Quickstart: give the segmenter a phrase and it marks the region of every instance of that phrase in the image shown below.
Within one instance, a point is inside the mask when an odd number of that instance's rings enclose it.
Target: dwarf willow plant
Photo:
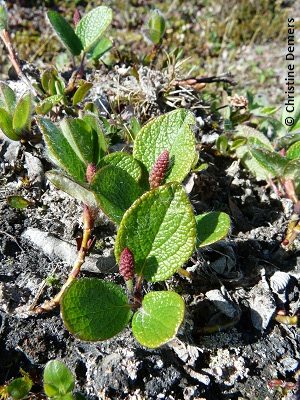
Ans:
[[[0,128],[5,135],[10,139],[14,141],[27,140],[30,136],[31,125],[32,103],[32,98],[30,93],[28,92],[21,96],[21,98],[17,100],[16,96],[14,92],[9,85],[5,84],[4,82],[0,82]]]
[[[153,119],[147,123],[136,136],[132,155],[122,152],[107,154],[108,148],[99,122],[94,115],[88,114],[79,119],[64,118],[58,127],[46,118],[39,118],[39,125],[44,135],[50,157],[61,169],[48,172],[47,176],[54,185],[81,201],[84,205],[84,227],[83,242],[78,259],[67,282],[54,302],[39,307],[41,311],[49,309],[60,301],[63,320],[68,330],[80,339],[95,341],[108,339],[119,333],[131,320],[134,335],[141,344],[153,348],[159,346],[173,338],[184,318],[184,302],[178,294],[172,291],[153,291],[143,296],[143,281],[154,282],[165,281],[182,268],[197,247],[212,243],[226,236],[231,225],[227,214],[214,212],[195,217],[190,201],[181,183],[198,161],[192,127],[195,123],[194,115],[187,110],[179,109]],[[75,279],[79,272],[86,253],[95,216],[100,209],[118,226],[115,248],[115,256],[126,284],[127,292],[114,283],[92,278]]]
[[[81,18],[80,13],[76,10],[73,20],[75,27],[75,29],[70,25],[62,15],[55,11],[48,11],[47,15],[51,25],[62,43],[73,56],[82,56],[82,61],[86,55],[87,56],[92,59],[98,59],[107,51],[112,47],[111,41],[103,36],[110,25],[112,20],[112,10],[108,7],[104,6],[100,6],[93,9]]]

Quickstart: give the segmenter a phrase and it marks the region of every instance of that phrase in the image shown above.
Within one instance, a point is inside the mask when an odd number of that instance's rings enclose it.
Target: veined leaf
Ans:
[[[105,32],[111,23],[112,19],[112,12],[111,8],[104,6],[100,6],[93,9],[82,18],[77,25],[75,31],[81,42],[84,50],[87,53],[97,42]]]
[[[118,262],[121,253],[125,247],[128,247],[134,255],[135,263],[135,271],[138,275],[143,276],[148,280],[153,282],[167,279],[173,275],[188,259],[195,248],[196,234],[196,226],[195,219],[191,205],[187,196],[182,186],[176,183],[171,183],[152,190],[146,193],[137,200],[126,212],[121,222],[118,232],[115,245],[115,255]]]
[[[164,344],[171,340],[176,335],[184,317],[184,310],[185,308],[183,299],[175,292],[167,291],[160,291],[147,293],[142,302],[142,306],[134,315],[132,321],[132,327],[133,333],[137,340],[143,345],[150,348],[155,348]]]
[[[182,182],[193,166],[196,154],[195,145],[195,138],[191,126],[195,124],[195,120],[194,116],[191,112],[184,109],[177,109],[152,120],[145,125],[137,135],[134,145],[133,156],[144,164],[149,174],[157,159],[165,149],[169,151],[170,163],[169,172],[165,180],[166,183],[174,181]]]
[[[100,168],[105,167],[103,166],[109,165],[116,166],[124,170],[137,182],[141,181],[142,173],[142,169],[139,162],[135,159],[134,160],[133,156],[127,153],[123,152],[114,152],[104,157],[100,162],[98,166]]]
[[[120,223],[125,212],[142,193],[142,189],[131,175],[123,169],[116,166],[108,165],[98,171],[92,181],[91,186],[99,206],[103,210],[105,214],[118,224]]]
[[[119,286],[113,283],[93,278],[82,278],[73,283],[66,289],[61,302],[61,310],[64,323],[67,329],[75,336],[82,340],[89,341],[99,341],[108,339],[114,336],[124,329],[131,317],[131,311],[126,294]]]

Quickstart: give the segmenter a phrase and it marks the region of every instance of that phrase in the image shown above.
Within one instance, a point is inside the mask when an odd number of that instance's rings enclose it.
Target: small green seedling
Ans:
[[[112,47],[111,41],[103,36],[110,25],[112,20],[112,10],[108,7],[104,6],[100,6],[93,9],[81,18],[78,12],[78,10],[74,16],[75,29],[67,22],[65,18],[55,11],[48,11],[47,15],[50,23],[60,40],[69,52],[74,56],[82,55],[82,62],[86,55],[93,59],[97,59]]]
[[[157,59],[158,53],[161,48],[166,29],[166,22],[164,17],[158,9],[155,9],[150,12],[150,14],[145,31],[146,37],[150,40],[153,45],[153,47],[150,52],[150,53],[145,56],[143,62],[147,65],[152,63]]]
[[[48,398],[55,400],[70,400],[74,399],[73,392],[75,385],[75,380],[74,376],[70,370],[66,367],[64,363],[58,360],[51,360],[46,364],[43,375],[44,391]]]
[[[94,115],[88,114],[79,119],[65,118],[58,127],[47,119],[41,117],[38,122],[47,145],[50,158],[62,169],[48,172],[47,176],[52,183],[83,203],[84,230],[81,248],[68,280],[54,300],[39,307],[38,311],[50,310],[60,302],[63,320],[68,330],[80,339],[95,341],[108,339],[119,333],[132,320],[133,334],[142,345],[154,348],[167,342],[175,336],[184,317],[184,302],[177,293],[170,291],[152,292],[143,297],[143,281],[156,282],[169,279],[174,273],[184,271],[182,267],[192,254],[197,245],[204,246],[225,237],[230,227],[228,215],[221,213],[211,213],[196,221],[191,204],[181,183],[193,168],[198,159],[195,146],[195,138],[191,127],[196,122],[193,113],[183,109],[178,109],[149,121],[137,134],[134,143],[132,155],[122,152],[107,154],[108,148],[99,121]],[[115,256],[126,284],[127,293],[116,284],[98,279],[76,279],[88,250],[95,218],[100,209],[119,226],[115,243]],[[197,229],[200,235],[196,241]]]
[[[151,11],[150,16],[148,22],[148,26],[146,32],[147,36],[151,41],[154,45],[158,45],[161,43],[165,33],[166,28],[166,24],[165,19],[161,13],[158,9],[153,9],[155,10]]]
[[[14,141],[25,141],[30,138],[32,106],[32,98],[29,92],[26,93],[17,101],[14,91],[4,82],[0,82],[0,128],[5,135],[10,139]]]
[[[20,371],[23,376],[19,378],[14,379],[8,384],[4,385],[0,387],[0,397],[1,399],[5,399],[9,397],[13,399],[14,400],[19,400],[24,398],[28,396],[31,389],[33,385],[33,383],[31,379],[27,373],[21,369]]]

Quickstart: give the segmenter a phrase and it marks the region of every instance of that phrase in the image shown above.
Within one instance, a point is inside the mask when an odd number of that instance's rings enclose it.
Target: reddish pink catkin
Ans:
[[[119,271],[121,275],[124,279],[125,281],[132,280],[134,275],[134,257],[132,253],[129,248],[125,247],[120,256],[119,269]]]
[[[78,9],[76,8],[74,13],[73,16],[73,22],[76,27],[77,25],[81,19],[81,15]]]
[[[159,187],[163,182],[165,178],[166,172],[168,168],[169,164],[169,152],[168,150],[164,150],[157,159],[154,165],[150,174],[149,179],[150,188],[153,189]]]
[[[91,163],[92,164],[88,164],[86,171],[86,179],[88,183],[91,183],[92,180],[95,175],[97,170],[96,165]]]

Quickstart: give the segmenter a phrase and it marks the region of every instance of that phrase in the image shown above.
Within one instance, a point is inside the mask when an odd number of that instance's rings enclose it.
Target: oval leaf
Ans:
[[[3,108],[0,108],[0,129],[3,133],[5,135],[10,139],[16,141],[20,140],[20,135],[15,132],[13,128],[12,116]]]
[[[11,115],[13,114],[16,102],[16,96],[14,92],[10,87],[10,86],[3,82],[0,82],[0,107],[3,108]]]
[[[53,124],[50,120],[43,118],[38,119],[39,126],[43,134],[51,157],[58,166],[62,168],[72,177],[76,180],[82,182],[86,182],[85,175],[86,169],[85,165],[78,157],[62,133],[62,131]]]
[[[175,181],[181,182],[189,172],[194,162],[196,154],[195,147],[195,138],[190,126],[195,124],[194,114],[184,109],[177,109],[154,119],[145,125],[138,134],[135,140],[133,152],[133,156],[145,165],[149,174],[152,169],[157,159],[164,150],[169,150],[170,164],[169,173],[166,178],[165,183]]]
[[[286,157],[289,159],[299,159],[300,157],[300,141],[298,141],[290,146],[286,153]]]
[[[99,206],[107,216],[111,218],[115,223],[119,224],[125,212],[142,193],[142,190],[135,180],[124,170],[115,166],[108,165],[99,170],[93,179],[91,185],[91,189],[94,193]]]
[[[28,378],[17,378],[12,381],[7,387],[7,391],[11,398],[15,400],[22,399],[28,395],[32,387],[32,381]]]
[[[124,329],[131,317],[131,311],[126,294],[120,287],[113,283],[93,278],[83,278],[71,284],[64,293],[61,303],[62,317],[66,327],[72,334],[80,339],[88,341],[99,341],[108,339],[114,336]]]
[[[31,94],[28,92],[21,97],[16,106],[13,117],[13,129],[18,132],[20,132],[25,129],[28,129],[30,124],[29,125],[31,115],[32,103]]]
[[[138,183],[142,176],[142,170],[140,165],[138,161],[133,158],[130,154],[122,152],[116,152],[108,155],[103,158],[98,165],[99,168],[109,165],[116,166],[127,172],[127,173],[133,177]]]
[[[181,185],[175,183],[171,183],[150,191],[146,193],[134,203],[125,214],[120,225],[115,244],[115,255],[118,262],[123,248],[128,247],[134,255],[136,274],[144,276],[147,280],[154,281],[161,281],[166,279],[173,275],[188,259],[194,250],[195,246],[196,232],[196,226],[195,219],[191,205],[187,196]]]
[[[49,20],[51,24],[64,46],[75,56],[80,54],[82,50],[82,44],[80,40],[69,23],[59,13],[55,11],[48,11],[47,15]]]
[[[229,215],[223,212],[215,212],[213,211],[196,216],[197,234],[197,246],[203,247],[213,243],[226,237],[230,229],[230,219]]]
[[[87,52],[91,49],[105,32],[111,23],[112,19],[112,12],[111,8],[104,6],[100,6],[93,9],[80,20],[76,27],[75,31],[77,35],[81,41],[84,51]]]
[[[44,390],[46,395],[51,398],[56,397],[60,398],[61,396],[65,396],[73,391],[75,384],[75,379],[71,371],[67,368],[63,362],[56,360],[52,360],[47,363],[45,367],[43,376],[44,384]]]
[[[73,105],[76,105],[82,101],[87,95],[93,84],[89,82],[85,82],[79,86],[74,95],[73,98],[72,103],[73,101]]]
[[[137,340],[143,345],[150,348],[155,348],[164,344],[171,340],[176,335],[184,317],[184,310],[185,308],[183,299],[175,292],[167,291],[161,291],[159,292],[150,292],[143,298],[142,307],[134,315],[132,321],[132,327],[133,333]]]
[[[97,208],[97,203],[94,194],[86,187],[82,185],[84,184],[79,184],[75,182],[69,178],[58,171],[51,170],[53,171],[47,171],[46,176],[50,182],[59,189],[63,191],[79,201],[92,207],[93,208]]]

